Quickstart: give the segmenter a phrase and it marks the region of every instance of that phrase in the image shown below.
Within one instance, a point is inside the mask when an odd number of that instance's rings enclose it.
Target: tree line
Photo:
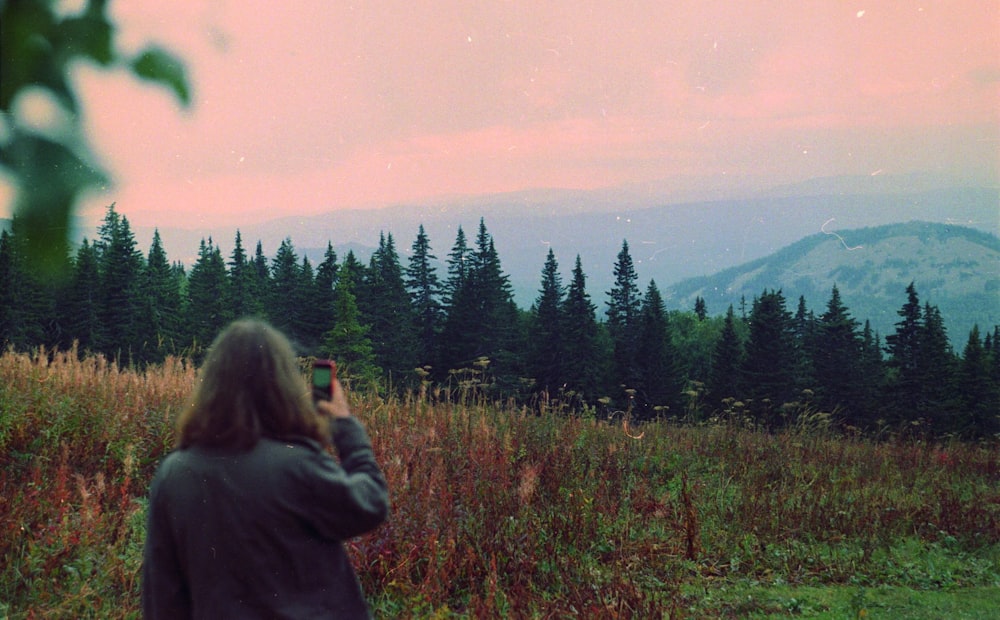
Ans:
[[[749,302],[711,317],[701,297],[691,311],[668,311],[654,280],[641,289],[626,239],[613,265],[614,283],[600,308],[591,298],[579,254],[566,284],[551,248],[542,267],[538,294],[530,309],[519,309],[484,219],[471,241],[460,226],[441,274],[427,234],[421,225],[404,265],[391,234],[384,234],[366,265],[350,251],[341,259],[328,242],[322,261],[314,266],[286,237],[272,257],[265,256],[260,242],[249,252],[238,230],[228,258],[211,238],[203,240],[191,270],[169,260],[157,231],[145,256],[139,250],[128,220],[110,205],[92,243],[85,239],[66,261],[65,278],[54,280],[30,268],[29,238],[17,218],[0,236],[0,344],[18,349],[42,346],[100,353],[122,364],[142,366],[174,355],[199,360],[217,332],[233,318],[262,316],[290,336],[303,356],[333,357],[344,377],[390,390],[433,384],[444,394],[472,388],[496,397],[565,407],[567,411],[626,412],[635,420],[666,418],[700,420],[714,416],[738,416],[773,429],[792,423],[804,412],[825,412],[845,428],[871,433],[885,428],[927,435],[994,436],[1000,428],[1000,326],[982,333],[974,326],[960,355],[952,350],[939,309],[920,301],[914,283],[909,284],[894,332],[883,337],[853,317],[834,286],[824,310],[817,316],[801,297],[793,313],[780,290],[765,290]]]

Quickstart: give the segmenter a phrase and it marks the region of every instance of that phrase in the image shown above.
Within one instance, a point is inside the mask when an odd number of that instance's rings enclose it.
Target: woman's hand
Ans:
[[[317,401],[316,404],[317,409],[321,416],[328,416],[334,418],[349,418],[351,414],[345,392],[339,380],[334,379],[333,388],[333,398],[329,401]]]

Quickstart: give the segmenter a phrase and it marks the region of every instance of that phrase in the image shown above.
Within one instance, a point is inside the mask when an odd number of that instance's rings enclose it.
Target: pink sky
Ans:
[[[375,2],[187,0],[182,3],[147,0],[111,1],[122,49],[134,51],[153,39],[187,60],[193,92],[192,107],[183,111],[162,88],[139,84],[122,72],[78,71],[88,139],[116,182],[108,192],[88,198],[83,210],[95,220],[112,200],[135,226],[234,226],[280,216],[535,188],[598,188],[627,183],[703,177],[745,179],[750,185],[765,186],[841,174],[887,174],[926,171],[997,185],[1000,118],[1000,3],[989,1],[781,1],[493,2],[393,0]]]

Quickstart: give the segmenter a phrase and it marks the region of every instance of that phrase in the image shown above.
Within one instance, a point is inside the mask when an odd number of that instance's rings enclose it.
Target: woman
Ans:
[[[388,489],[363,426],[351,416],[341,384],[335,381],[333,400],[314,403],[288,340],[275,329],[255,319],[234,322],[217,337],[203,365],[191,405],[179,418],[177,449],[164,459],[150,487],[147,539],[144,551],[142,602],[146,618],[364,618],[370,616],[359,582],[341,541],[372,530],[387,518]],[[323,448],[332,444],[340,457],[340,464]]]

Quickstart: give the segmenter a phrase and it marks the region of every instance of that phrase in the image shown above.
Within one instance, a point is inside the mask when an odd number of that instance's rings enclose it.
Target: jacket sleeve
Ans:
[[[369,438],[360,422],[353,418],[335,420],[333,442],[340,458],[339,466],[328,454],[318,454],[312,464],[308,486],[311,506],[315,513],[314,527],[325,537],[340,540],[344,540],[374,529],[388,517],[389,501],[387,484],[383,473],[376,462]]]

